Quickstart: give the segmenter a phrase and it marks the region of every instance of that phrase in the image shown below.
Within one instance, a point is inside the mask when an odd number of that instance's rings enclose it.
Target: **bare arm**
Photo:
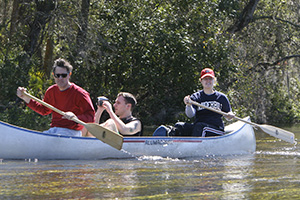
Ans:
[[[190,99],[190,95],[189,95],[185,97],[184,98],[184,102],[186,105],[185,112],[187,116],[187,117],[191,118],[195,116],[196,111],[193,107],[192,104],[189,103]]]
[[[135,121],[130,122],[126,124],[113,112],[111,104],[107,101],[104,101],[103,104],[103,106],[106,110],[110,116],[110,117],[115,123],[119,132],[123,135],[133,135],[138,132],[141,131],[142,127],[141,122],[137,120]]]
[[[95,114],[95,121],[96,123],[100,123],[100,119],[102,114],[105,109],[103,106],[101,106],[97,105],[97,110]]]
[[[130,122],[126,124],[125,125],[122,121],[122,123],[126,126],[122,127],[122,131],[119,128],[121,134],[122,133],[122,135],[133,135],[141,131],[141,122],[138,120]]]

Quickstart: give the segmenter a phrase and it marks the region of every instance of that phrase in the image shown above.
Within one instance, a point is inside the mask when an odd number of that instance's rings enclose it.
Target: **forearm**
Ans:
[[[126,124],[111,110],[107,110],[108,113],[110,117],[114,122],[117,127],[118,131],[123,134],[125,132],[127,132],[126,128]]]
[[[28,104],[26,105],[30,108],[36,112],[42,115],[47,115],[51,113],[52,111],[52,110],[35,101],[36,100],[30,100]]]
[[[110,116],[111,120],[113,120],[120,134],[121,133],[123,135],[132,135],[140,131],[141,131],[141,124],[139,120],[132,121],[126,124],[112,111],[108,111],[108,112]]]
[[[191,118],[195,116],[195,112],[196,112],[192,105],[186,105],[185,112],[187,116],[187,117]]]
[[[105,109],[102,109],[98,107],[98,108],[95,114],[95,123],[100,123],[100,119],[102,114],[104,110]]]
[[[95,122],[95,112],[93,110],[89,110],[82,114],[77,116],[78,119],[82,121],[87,123],[91,123]]]

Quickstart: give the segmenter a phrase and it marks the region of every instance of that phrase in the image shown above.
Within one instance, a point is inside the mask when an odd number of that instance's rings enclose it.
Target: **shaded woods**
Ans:
[[[43,117],[30,110],[17,97],[15,93],[18,86],[27,87],[30,93],[40,98],[48,87],[55,82],[50,74],[54,59],[61,57],[70,61],[75,68],[71,80],[90,92],[94,104],[97,96],[106,96],[113,100],[119,91],[127,91],[136,95],[139,104],[134,113],[143,120],[146,125],[173,123],[179,120],[187,120],[184,114],[183,97],[201,88],[198,80],[200,71],[206,66],[214,69],[218,78],[217,89],[228,95],[234,111],[241,117],[250,115],[256,123],[296,123],[300,121],[300,49],[300,9],[298,1],[260,0],[240,1],[236,0],[186,1],[171,0],[167,1],[105,1],[83,0],[79,1],[49,0],[0,0],[0,115],[0,120],[29,128],[42,130],[47,129],[50,121],[49,117]]]

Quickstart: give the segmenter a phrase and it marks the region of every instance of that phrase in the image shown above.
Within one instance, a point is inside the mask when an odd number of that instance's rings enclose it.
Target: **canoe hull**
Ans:
[[[220,137],[209,137],[205,138],[193,137],[124,137],[123,149],[120,151],[110,146],[95,138],[61,136],[45,134],[40,132],[19,127],[9,124],[0,121],[0,159],[17,159],[62,160],[89,160],[115,158],[130,158],[142,156],[157,156],[175,158],[197,157],[208,156],[221,156],[254,153],[256,146],[255,135],[253,129],[250,125],[239,122],[234,123],[228,126],[225,130],[235,130],[230,133]]]

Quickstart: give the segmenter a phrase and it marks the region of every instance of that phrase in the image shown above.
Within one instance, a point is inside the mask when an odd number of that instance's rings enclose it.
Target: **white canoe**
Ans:
[[[197,157],[208,156],[221,156],[253,153],[256,148],[256,143],[254,131],[251,125],[246,124],[240,121],[234,123],[224,128],[228,133],[223,136],[202,138],[200,137],[124,137],[123,149],[120,151],[110,146],[95,138],[79,137],[60,136],[48,134],[15,126],[4,122],[0,121],[0,159],[21,159],[56,160],[60,159],[73,160],[89,160],[113,158],[129,158],[143,156],[157,156],[175,158]],[[250,120],[248,116],[245,120]]]

